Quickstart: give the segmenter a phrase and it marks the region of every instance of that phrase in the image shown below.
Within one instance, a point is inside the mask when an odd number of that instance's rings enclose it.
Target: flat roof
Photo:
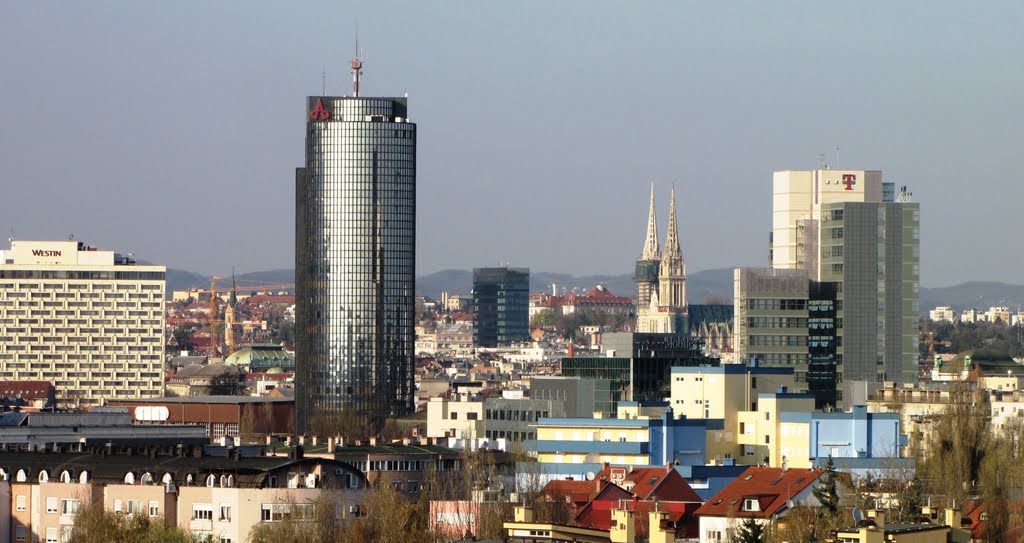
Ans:
[[[751,366],[743,364],[722,364],[718,366],[703,365],[699,366],[672,366],[671,373],[697,374],[702,373],[727,374],[741,374],[745,373],[758,374],[774,374],[779,375],[794,374],[794,368]]]
[[[266,396],[255,397],[253,396],[235,396],[213,395],[207,395],[203,396],[172,397],[154,398],[122,399],[111,399],[106,402],[111,405],[140,404],[138,403],[159,404],[178,404],[197,403],[220,404],[266,403],[294,403],[294,398],[282,398]]]

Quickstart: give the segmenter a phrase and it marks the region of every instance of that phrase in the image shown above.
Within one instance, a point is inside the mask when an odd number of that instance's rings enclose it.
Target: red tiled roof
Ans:
[[[20,396],[24,398],[48,398],[49,390],[53,385],[48,381],[4,381],[0,383],[0,395],[5,397]]]
[[[767,518],[780,511],[785,506],[786,502],[799,494],[813,484],[824,472],[823,470],[791,468],[785,471],[781,468],[757,467],[750,467],[697,510],[698,516],[726,516]],[[760,510],[755,512],[742,511],[744,499],[757,499]]]
[[[577,506],[585,504],[595,498],[605,483],[601,481],[569,480],[552,480],[544,487],[543,492],[546,496],[556,499],[561,498],[567,498]]]
[[[671,466],[645,468],[614,468],[607,465],[596,475],[597,479],[610,481],[624,487],[641,500],[648,500],[654,498],[664,501],[695,502],[700,503],[701,499],[680,474]]]

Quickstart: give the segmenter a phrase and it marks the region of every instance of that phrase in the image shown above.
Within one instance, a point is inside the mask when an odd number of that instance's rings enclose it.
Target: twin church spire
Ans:
[[[679,242],[675,187],[672,188],[668,223],[663,252],[659,243],[654,194],[654,185],[652,181],[647,232],[642,254],[636,265],[634,280],[637,284],[637,303],[638,313],[637,332],[681,333],[685,325],[679,321],[686,314],[685,277],[685,264]]]

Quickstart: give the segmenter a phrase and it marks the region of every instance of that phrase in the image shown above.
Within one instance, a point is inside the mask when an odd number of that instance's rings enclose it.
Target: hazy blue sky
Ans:
[[[933,287],[977,278],[1021,282],[1022,253],[1016,224],[1024,193],[1016,167],[1024,150],[1024,4],[1017,2],[657,2],[413,2],[319,3],[278,2],[0,2],[0,227],[22,239],[61,239],[70,233],[101,247],[134,252],[144,259],[206,273],[292,267],[294,168],[303,162],[303,96],[320,93],[322,68],[328,71],[328,93],[350,93],[348,70],[357,20],[365,60],[364,95],[409,95],[412,119],[419,124],[418,272],[502,263],[578,274],[627,272],[643,248],[649,180],[658,183],[660,229],[665,229],[670,184],[678,185],[682,247],[690,270],[766,264],[772,170],[816,168],[819,154],[839,152],[838,167],[882,169],[887,180],[909,185],[922,207],[922,284]]]

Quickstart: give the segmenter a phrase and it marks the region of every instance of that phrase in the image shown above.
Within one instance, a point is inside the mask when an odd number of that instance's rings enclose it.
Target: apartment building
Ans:
[[[719,465],[730,460],[741,464],[755,463],[753,456],[745,456],[737,443],[738,416],[742,412],[757,409],[759,395],[764,392],[773,393],[781,387],[793,388],[795,381],[794,369],[751,366],[743,364],[724,364],[720,366],[674,367],[671,371],[671,390],[670,403],[676,416],[720,422],[709,424],[707,430],[707,453],[709,461]]]
[[[4,455],[4,470],[0,472],[0,525],[7,525],[6,535],[0,539],[15,542],[61,543],[67,541],[78,510],[83,504],[100,502],[106,510],[123,515],[139,515],[190,531],[196,536],[220,543],[248,542],[251,531],[261,523],[311,515],[314,501],[326,497],[336,504],[336,514],[342,518],[358,515],[368,486],[362,473],[345,463],[323,458],[295,458],[267,456],[208,456],[195,449],[195,454],[168,454],[152,449],[148,454],[8,453]]]
[[[0,379],[58,382],[57,400],[66,407],[101,405],[106,399],[161,397],[163,392],[165,266],[137,265],[133,258],[99,250],[76,241],[11,241],[11,248],[0,252]]]

